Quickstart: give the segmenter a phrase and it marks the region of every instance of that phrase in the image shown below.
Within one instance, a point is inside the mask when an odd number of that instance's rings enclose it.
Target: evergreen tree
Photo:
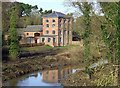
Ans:
[[[18,50],[19,52],[18,40],[16,26],[15,18],[14,11],[15,13],[15,8],[12,8],[12,10],[10,20],[10,48],[9,53],[11,57],[12,60],[14,60],[18,57],[19,53]]]

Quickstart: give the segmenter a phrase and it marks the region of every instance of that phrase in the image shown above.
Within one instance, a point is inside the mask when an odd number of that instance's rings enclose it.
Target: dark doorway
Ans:
[[[35,39],[35,43],[37,43],[37,39]]]
[[[56,41],[54,37],[53,39],[53,43],[57,42]]]

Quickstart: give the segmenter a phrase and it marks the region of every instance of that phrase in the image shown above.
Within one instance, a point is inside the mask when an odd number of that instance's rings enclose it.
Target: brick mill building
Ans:
[[[60,12],[53,12],[55,13],[51,13],[47,15],[44,15],[42,16],[43,20],[43,25],[29,25],[25,28],[22,29],[20,28],[17,29],[19,37],[20,36],[22,36],[20,43],[22,43],[24,40],[24,43],[30,43],[28,44],[35,43],[45,43],[46,46],[47,44],[54,47],[55,46],[64,46],[68,45],[72,43],[72,26],[71,28],[72,23],[72,19],[71,17],[64,14]]]
[[[72,21],[71,17],[59,12],[54,12],[56,13],[52,13],[47,15],[42,16],[43,20],[43,36],[40,36],[40,42],[46,42],[44,43],[52,46],[64,46],[68,45],[72,43],[72,31],[71,27]]]

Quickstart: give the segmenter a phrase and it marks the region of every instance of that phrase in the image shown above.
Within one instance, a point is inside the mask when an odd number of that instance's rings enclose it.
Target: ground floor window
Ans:
[[[28,41],[30,45],[31,43],[31,38],[28,38]]]
[[[62,42],[62,38],[60,36],[60,42]]]
[[[45,38],[42,38],[42,42],[45,42]]]
[[[48,38],[48,42],[50,42],[50,40],[52,39]]]

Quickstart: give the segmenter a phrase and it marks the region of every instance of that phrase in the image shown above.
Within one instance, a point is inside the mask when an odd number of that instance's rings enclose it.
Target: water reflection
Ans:
[[[44,82],[55,83],[59,83],[60,81],[61,80],[68,77],[71,73],[72,75],[72,69],[68,68],[64,68],[66,69],[58,70],[53,70],[47,71],[43,71],[43,80]]]
[[[5,82],[5,86],[61,86],[61,85],[60,81],[66,78],[71,75],[71,74],[75,72],[75,69],[73,69],[70,67],[67,68],[55,70],[48,70],[44,71],[31,74],[30,74],[26,76],[24,76],[20,78],[15,79]]]

